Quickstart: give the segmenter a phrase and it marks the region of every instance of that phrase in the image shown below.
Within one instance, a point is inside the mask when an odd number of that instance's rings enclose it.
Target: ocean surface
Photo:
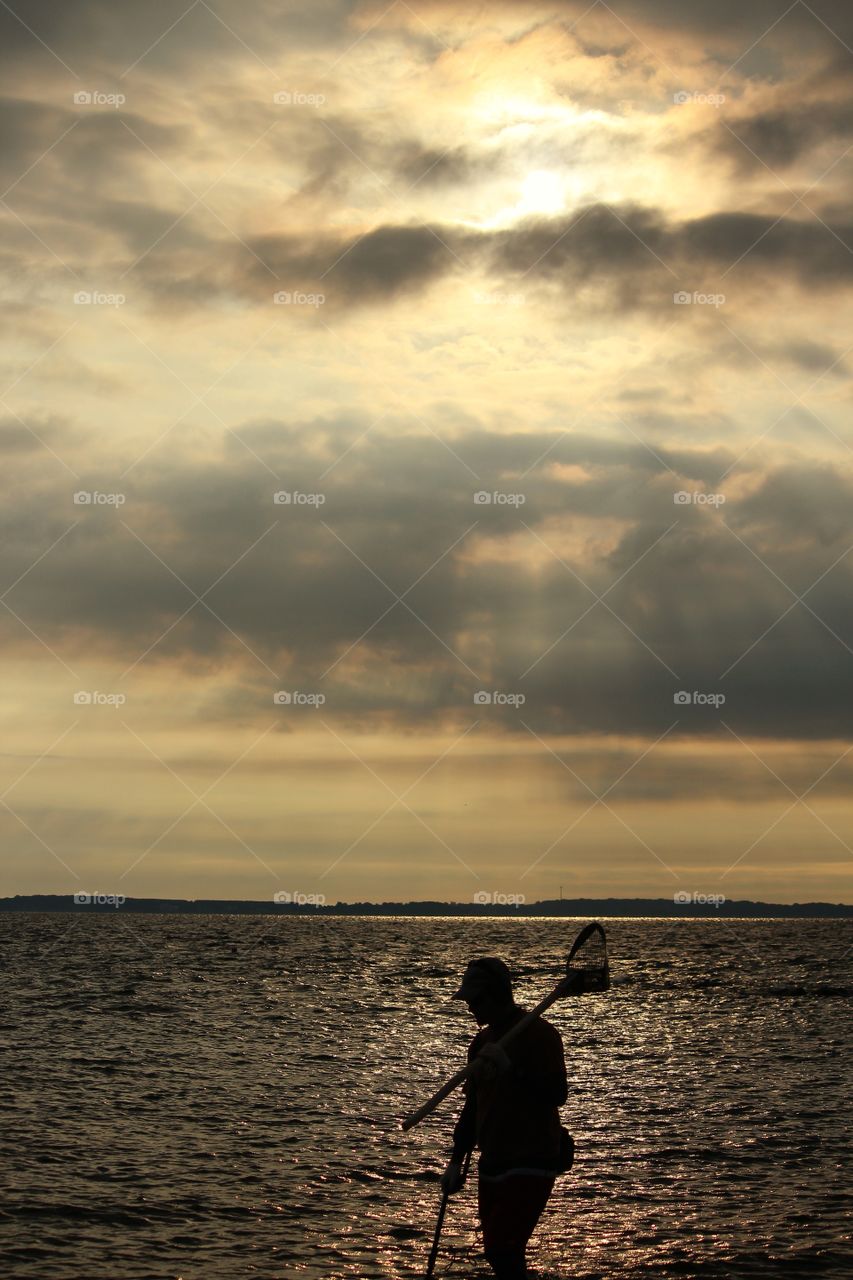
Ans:
[[[461,1063],[474,1026],[465,1007],[449,998],[468,957],[499,954],[518,972],[517,999],[532,1005],[556,983],[580,921],[256,917],[75,914],[0,914],[3,987],[0,1139],[6,1188],[0,1208],[0,1275],[45,1280],[339,1280],[423,1276],[440,1198],[438,1183],[458,1102],[454,1097],[411,1133],[402,1134],[398,1121]],[[853,921],[607,920],[613,981],[610,993],[560,1002],[547,1015],[564,1036],[571,1089],[563,1117],[578,1144],[574,1170],[559,1180],[530,1250],[536,1275],[576,1279],[853,1277],[850,1217],[851,1016]],[[479,1257],[472,1179],[448,1210],[437,1274],[468,1280],[491,1274]]]

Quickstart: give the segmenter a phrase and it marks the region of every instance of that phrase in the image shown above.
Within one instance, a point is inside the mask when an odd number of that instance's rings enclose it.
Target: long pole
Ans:
[[[426,1273],[426,1277],[433,1277],[434,1269],[437,1258],[440,1238],[449,1197],[449,1193],[446,1189],[443,1194],[430,1255]],[[466,1178],[472,1153],[470,1149],[466,1154],[462,1170],[462,1179]]]

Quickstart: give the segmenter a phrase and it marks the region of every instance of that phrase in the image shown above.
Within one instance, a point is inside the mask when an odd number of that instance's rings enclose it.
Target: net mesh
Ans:
[[[595,923],[586,927],[581,933],[572,948],[567,964],[567,976],[579,975],[583,981],[583,991],[603,991],[608,989],[610,984],[606,937],[602,926]]]

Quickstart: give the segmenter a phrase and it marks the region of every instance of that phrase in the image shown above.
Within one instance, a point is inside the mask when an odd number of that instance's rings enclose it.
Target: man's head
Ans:
[[[467,967],[460,986],[452,998],[465,1000],[472,1014],[481,1026],[493,1021],[509,1009],[513,1003],[512,982],[510,972],[504,962],[495,957],[485,957],[472,960]]]

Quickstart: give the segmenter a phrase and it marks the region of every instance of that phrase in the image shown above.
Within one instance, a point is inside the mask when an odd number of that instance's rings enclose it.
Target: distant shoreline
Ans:
[[[853,905],[818,902],[783,904],[736,900],[719,903],[700,901],[677,902],[662,898],[649,899],[623,898],[546,900],[515,905],[425,901],[372,903],[366,902],[319,904],[304,900],[308,895],[295,894],[295,901],[277,901],[134,898],[127,897],[118,902],[115,894],[94,893],[85,895],[90,901],[77,902],[74,894],[17,895],[0,899],[0,912],[73,912],[83,914],[120,911],[150,914],[195,914],[271,915],[307,917],[368,916],[487,918],[550,917],[603,917],[689,919],[742,918],[788,919],[793,918],[853,918]]]

